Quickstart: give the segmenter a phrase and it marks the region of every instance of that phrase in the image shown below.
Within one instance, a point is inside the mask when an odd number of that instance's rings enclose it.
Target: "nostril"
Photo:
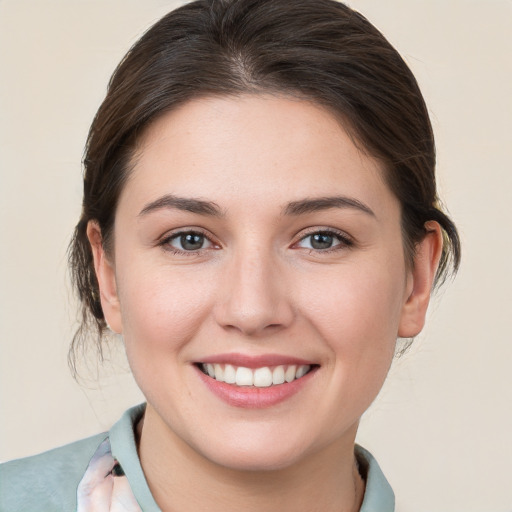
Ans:
[[[278,323],[272,323],[268,324],[260,323],[239,322],[238,324],[227,324],[223,325],[223,329],[230,331],[236,331],[243,334],[250,336],[256,336],[260,334],[268,333],[277,331],[284,328],[284,324]]]

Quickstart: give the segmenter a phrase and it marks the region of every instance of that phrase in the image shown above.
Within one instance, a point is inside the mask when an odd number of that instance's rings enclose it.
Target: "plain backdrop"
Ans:
[[[368,17],[399,50],[417,76],[429,106],[437,139],[440,192],[460,230],[463,243],[463,264],[458,277],[438,294],[430,310],[428,325],[407,355],[396,361],[382,393],[363,419],[358,441],[374,453],[395,490],[399,511],[512,512],[512,341],[510,331],[512,312],[512,129],[512,2],[508,0],[353,0],[348,3]],[[95,378],[95,362],[90,362],[90,377],[76,384],[67,367],[65,354],[78,318],[66,272],[66,249],[81,208],[81,158],[88,127],[104,95],[109,76],[124,53],[150,25],[179,2],[156,0],[0,0],[0,461],[32,454],[109,428],[128,406],[143,401],[122,358],[113,354]]]

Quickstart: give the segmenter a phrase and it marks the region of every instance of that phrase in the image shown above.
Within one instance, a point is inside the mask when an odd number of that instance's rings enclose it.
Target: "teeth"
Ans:
[[[268,387],[272,385],[273,381],[272,371],[268,367],[265,367],[254,370],[254,386],[259,387]]]
[[[245,367],[236,367],[232,365],[210,364],[202,364],[203,371],[211,377],[221,382],[243,386],[268,387],[285,383],[289,383],[306,375],[311,369],[311,365],[295,365],[285,366],[281,365],[273,368],[267,367],[258,368],[253,370]]]
[[[277,366],[274,370],[272,374],[272,382],[274,385],[283,384],[285,381],[285,374],[284,367],[282,366]]]
[[[215,378],[218,380],[224,381],[224,373],[222,368],[220,364],[215,364],[214,366],[215,374]]]
[[[291,382],[295,379],[296,375],[296,366],[294,365],[288,367],[285,373],[285,378],[286,382],[290,383]]]
[[[226,366],[225,364],[224,375],[224,382],[231,384],[234,384],[236,381],[236,372],[235,368],[231,365],[227,364]],[[221,379],[216,379],[219,380]]]
[[[242,367],[238,367],[236,371],[236,386],[252,386],[254,382],[254,378],[253,373],[249,368]]]
[[[302,377],[308,372],[309,368],[310,367],[306,365],[303,365],[299,366],[296,372],[296,377],[297,379]]]

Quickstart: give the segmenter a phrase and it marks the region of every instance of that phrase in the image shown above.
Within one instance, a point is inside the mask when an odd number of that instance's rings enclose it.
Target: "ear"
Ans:
[[[92,251],[96,276],[99,286],[101,306],[108,326],[116,333],[122,333],[122,326],[120,304],[117,292],[116,279],[114,266],[109,260],[105,252],[102,241],[101,229],[96,221],[89,221],[87,228],[87,235]]]
[[[434,281],[440,258],[442,253],[443,241],[442,233],[440,225],[434,221],[430,221],[425,224],[426,235],[416,248],[413,267],[408,272],[406,295],[407,293],[407,298],[402,310],[398,333],[398,337],[410,338],[415,336],[420,333],[424,326],[426,314]]]

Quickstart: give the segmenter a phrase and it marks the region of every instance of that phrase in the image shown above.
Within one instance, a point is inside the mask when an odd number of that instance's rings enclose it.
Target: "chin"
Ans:
[[[220,447],[214,452],[204,453],[210,462],[230,470],[244,472],[266,472],[284,470],[298,463],[305,454],[299,450],[287,449],[289,450],[273,450],[266,447],[241,447],[231,445],[228,447]]]
[[[320,450],[324,444],[331,444],[326,440],[316,440],[313,432],[306,433],[299,431],[291,432],[289,427],[280,426],[271,422],[270,424],[248,425],[241,433],[240,429],[219,430],[219,435],[210,436],[203,438],[201,443],[196,444],[193,449],[214,464],[231,470],[240,471],[259,472],[284,470],[299,463]]]

